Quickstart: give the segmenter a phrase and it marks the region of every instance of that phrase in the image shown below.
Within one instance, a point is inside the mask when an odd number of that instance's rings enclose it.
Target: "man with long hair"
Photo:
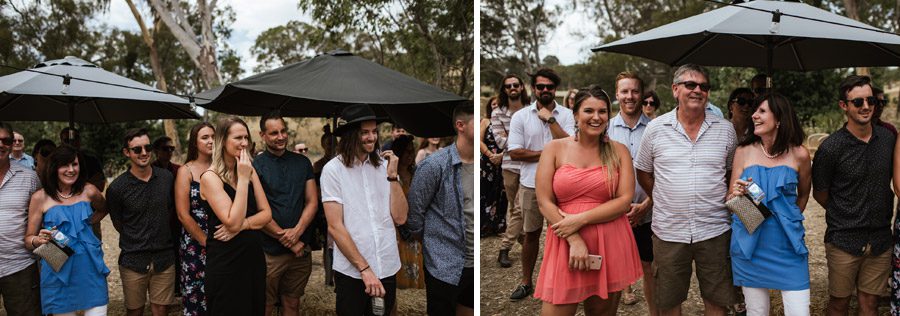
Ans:
[[[339,251],[335,251],[333,264],[336,299],[336,311],[338,315],[372,315],[377,311],[389,313],[393,308],[396,296],[396,274],[401,267],[395,227],[406,223],[408,206],[398,175],[398,157],[389,151],[378,154],[378,131],[375,113],[367,104],[357,104],[346,107],[341,117],[346,123],[336,128],[335,133],[341,137],[338,147],[338,156],[327,163],[323,169],[321,178],[323,202],[329,231]]]
[[[490,119],[491,123],[491,131],[498,148],[503,154],[501,166],[503,183],[507,197],[508,207],[506,218],[507,226],[506,230],[503,234],[500,249],[497,260],[501,267],[511,267],[512,263],[509,257],[509,253],[515,240],[520,240],[522,232],[522,216],[521,209],[516,198],[519,184],[519,175],[521,167],[521,162],[512,160],[507,149],[511,117],[526,104],[528,99],[524,84],[521,78],[514,74],[507,74],[502,80],[498,89],[500,93],[498,98],[499,106],[492,111]]]

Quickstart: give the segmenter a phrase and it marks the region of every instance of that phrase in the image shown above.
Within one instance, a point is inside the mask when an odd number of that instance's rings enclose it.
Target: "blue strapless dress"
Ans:
[[[56,205],[47,210],[43,217],[43,227],[55,227],[68,236],[70,240],[69,245],[75,252],[62,267],[59,272],[55,272],[45,261],[41,260],[41,297],[43,314],[55,314],[87,309],[108,304],[108,293],[106,277],[110,272],[104,262],[101,243],[93,233],[89,221],[93,211],[88,202],[83,201],[69,205]]]
[[[798,175],[795,170],[787,166],[766,167],[758,165],[752,165],[744,169],[741,178],[752,178],[766,194],[764,203],[774,215],[765,220],[751,236],[736,215],[732,215],[732,232],[730,252],[732,257],[733,283],[738,286],[794,291],[810,289],[810,280],[808,262],[808,250],[804,241],[805,230],[803,226],[804,217],[796,204],[797,196]]]

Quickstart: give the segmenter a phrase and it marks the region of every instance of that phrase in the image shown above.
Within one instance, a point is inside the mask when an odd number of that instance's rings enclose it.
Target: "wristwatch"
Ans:
[[[546,122],[549,124],[553,124],[557,122],[556,118],[551,116]]]

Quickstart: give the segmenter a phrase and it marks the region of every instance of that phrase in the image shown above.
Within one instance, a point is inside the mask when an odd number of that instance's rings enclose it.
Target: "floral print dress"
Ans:
[[[206,259],[206,248],[197,242],[183,227],[179,245],[179,255],[181,259],[181,273],[179,277],[179,285],[181,290],[184,315],[188,316],[207,315],[206,296],[204,290],[204,286]],[[207,232],[208,216],[206,210],[200,205],[200,184],[192,179],[190,185],[190,214],[192,219],[197,222],[200,227],[201,231]]]
[[[502,234],[506,229],[505,217],[507,209],[507,201],[505,193],[500,165],[494,165],[486,155],[481,155],[480,161],[481,169],[481,184],[480,188],[481,208],[481,236],[485,237],[498,234]],[[490,151],[494,153],[500,152],[492,133],[488,132],[484,134],[484,142]]]

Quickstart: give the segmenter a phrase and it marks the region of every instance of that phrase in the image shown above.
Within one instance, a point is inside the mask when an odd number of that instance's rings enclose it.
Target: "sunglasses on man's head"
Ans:
[[[533,87],[539,91],[550,90],[555,90],[555,87],[557,87],[553,84],[537,84]]]
[[[506,84],[503,86],[507,89],[511,89],[518,88],[520,87],[520,84],[518,83],[513,83],[511,84]]]
[[[658,102],[654,101],[642,101],[642,106],[651,106],[658,107]]]
[[[736,103],[741,106],[747,106],[751,105],[753,100],[751,99],[739,97],[736,98],[731,100],[731,101]]]
[[[148,144],[147,145],[139,146],[132,147],[128,148],[133,154],[141,154],[143,150],[147,152],[147,154],[151,152],[153,148],[152,145]]]
[[[692,91],[699,86],[701,91],[704,92],[709,92],[711,89],[711,85],[708,83],[699,83],[692,81],[687,81],[678,83],[684,85],[685,88],[691,91]]]
[[[863,106],[864,102],[870,106],[876,106],[880,104],[880,102],[876,97],[872,96],[864,98],[857,98],[850,100],[844,100],[844,101],[852,104],[856,107],[858,108]]]

